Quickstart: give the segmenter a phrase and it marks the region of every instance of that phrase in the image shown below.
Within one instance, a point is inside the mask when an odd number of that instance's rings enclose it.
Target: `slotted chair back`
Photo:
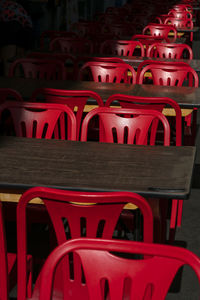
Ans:
[[[143,216],[143,240],[149,242],[153,242],[153,217],[151,209],[148,203],[144,198],[137,194],[126,192],[109,192],[105,193],[101,192],[80,192],[46,188],[42,187],[35,187],[25,192],[20,199],[17,208],[17,229],[18,237],[17,241],[18,253],[18,264],[21,268],[18,268],[18,298],[26,300],[26,290],[27,276],[26,263],[27,243],[26,228],[27,224],[26,215],[27,206],[30,201],[35,198],[40,198],[43,202],[52,221],[55,232],[58,246],[69,239],[74,239],[79,237],[102,238],[112,239],[113,235],[119,216],[125,204],[130,203],[134,204],[140,209]],[[75,294],[77,299],[79,291],[76,287],[80,286],[80,281],[71,281],[70,288]],[[82,293],[81,298],[87,300],[87,287],[81,286]],[[69,267],[69,261],[65,261],[67,266],[62,270],[63,274],[67,274]],[[57,284],[61,289],[63,276],[60,276]]]
[[[87,114],[82,124],[81,141],[87,141],[87,135],[89,123],[92,118],[97,115],[99,116],[100,131],[100,135],[99,137],[101,142],[115,142],[125,144],[123,143],[132,144],[145,145],[149,143],[154,146],[155,142],[155,139],[151,138],[151,128],[154,120],[159,120],[163,126],[164,130],[164,145],[170,145],[170,129],[169,124],[167,120],[163,114],[158,111],[154,110],[119,108],[114,108],[107,107],[103,108],[98,108],[91,111]],[[155,131],[153,131],[154,135],[155,137]]]
[[[136,82],[136,73],[134,69],[129,65],[124,63],[122,64],[118,63],[102,62],[95,62],[91,61],[84,64],[81,68],[79,74],[79,80],[83,80],[85,71],[88,70],[90,71],[90,75],[95,82],[113,82],[118,83],[122,82],[127,83],[131,83],[135,84]]]
[[[155,57],[171,59],[179,59],[184,58],[183,55],[187,55],[189,59],[193,59],[193,52],[191,48],[191,47],[186,44],[165,43],[155,43],[151,45],[150,45],[147,52],[147,57]]]
[[[39,103],[26,103],[22,102],[6,101],[1,107],[1,111],[7,110],[10,112],[14,127],[15,134],[20,137],[37,138],[44,138],[49,139],[54,137],[55,138],[74,140],[76,140],[76,121],[75,116],[70,108],[64,105],[59,104]],[[58,123],[60,117],[64,112],[67,116],[67,130],[62,122],[61,125],[63,125],[58,131]]]
[[[118,40],[108,40],[104,42],[103,42],[100,48],[100,53],[104,54],[108,54],[122,56],[134,56],[137,50],[139,50],[139,55],[143,57],[145,52],[144,53],[144,48],[142,44],[138,41],[134,41]]]
[[[43,270],[42,275],[40,294],[40,300],[48,300],[52,299],[53,292],[53,285],[55,270],[59,262],[65,257],[72,253],[76,259],[74,263],[75,279],[80,278],[80,263],[77,266],[77,261],[81,263],[82,268],[85,276],[85,280],[84,284],[88,287],[88,299],[94,299],[99,300],[103,299],[102,295],[107,296],[109,300],[122,299],[132,299],[136,298],[141,299],[162,300],[166,299],[171,283],[180,268],[185,265],[189,266],[195,273],[200,285],[200,258],[187,249],[164,245],[122,241],[112,240],[77,239],[65,243],[57,248],[47,260]],[[66,296],[69,292],[68,285],[70,281],[70,277],[68,273],[65,279],[66,291]],[[144,258],[139,259],[135,259],[135,254],[139,254]],[[121,257],[115,254],[121,252]]]
[[[56,103],[66,105],[73,111],[74,111],[76,117],[77,133],[77,140],[79,140],[80,130],[84,109],[88,99],[94,99],[98,106],[104,106],[103,100],[101,98],[98,94],[92,91],[76,90],[62,90],[46,88],[40,88],[42,89],[37,89],[33,94],[31,99],[33,102],[37,101],[37,98],[42,96],[42,100],[46,102],[52,103]]]

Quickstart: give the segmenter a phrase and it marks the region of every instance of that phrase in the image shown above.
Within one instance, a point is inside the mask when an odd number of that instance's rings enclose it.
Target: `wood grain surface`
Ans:
[[[128,145],[110,144],[94,142],[76,142],[57,140],[48,140],[8,137],[0,137],[0,190],[2,193],[12,189],[14,193],[19,193],[31,187],[38,186],[43,186],[64,189],[70,189],[92,191],[129,191],[136,192],[142,195],[152,197],[159,197],[183,199],[187,199],[190,192],[192,176],[196,147],[185,147],[141,146]]]
[[[176,101],[182,108],[189,108],[200,107],[200,88],[188,87],[180,87],[149,85],[145,84],[141,85],[135,84],[137,85],[118,83],[98,83],[90,81],[71,81],[59,80],[55,81],[39,80],[19,78],[0,77],[0,88],[11,88],[17,90],[25,99],[29,100],[33,92],[38,88],[49,88],[75,90],[91,90],[98,93],[102,98],[105,102],[109,96],[119,93],[122,94],[139,96],[150,97],[169,97]]]

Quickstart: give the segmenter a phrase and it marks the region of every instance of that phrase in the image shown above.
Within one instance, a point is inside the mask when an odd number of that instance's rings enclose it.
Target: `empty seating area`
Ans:
[[[199,130],[200,88],[199,84],[200,58],[197,49],[200,39],[199,32],[200,0],[170,0],[114,1],[99,3],[79,1],[67,1],[43,2],[53,21],[48,23],[34,46],[23,50],[16,46],[15,55],[6,54],[0,43],[0,247],[0,299],[5,300],[48,300],[52,299],[115,300],[135,299],[148,300],[199,299],[200,292],[199,211]],[[0,4],[0,23],[5,22],[2,16],[5,5],[15,5],[10,1]],[[37,29],[37,19],[33,18],[33,29]],[[25,14],[27,7],[22,7],[19,12]]]

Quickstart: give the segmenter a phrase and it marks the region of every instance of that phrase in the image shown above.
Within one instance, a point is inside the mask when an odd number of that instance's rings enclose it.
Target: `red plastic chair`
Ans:
[[[77,78],[78,68],[77,63],[77,59],[73,56],[69,54],[62,53],[48,52],[32,52],[27,55],[27,58],[38,59],[59,60],[66,66],[66,79],[72,80],[72,79],[76,80]],[[73,69],[72,70],[72,72],[69,72],[69,69]],[[69,64],[69,68],[68,67]]]
[[[20,93],[15,90],[8,88],[0,88],[0,103],[6,102],[5,101],[10,99],[18,101],[22,101],[23,103],[22,95],[21,97]]]
[[[155,43],[151,45],[150,45],[147,52],[147,57],[155,57],[171,59],[179,59],[184,58],[183,55],[188,55],[186,56],[190,59],[193,59],[193,52],[191,48],[191,47],[186,44],[165,43],[164,43]]]
[[[27,243],[26,230],[27,222],[26,213],[28,203],[34,198],[38,197],[43,200],[43,202],[50,217],[54,228],[58,245],[62,244],[68,239],[73,239],[81,237],[112,239],[115,228],[121,212],[125,204],[132,203],[138,206],[143,215],[143,241],[152,243],[153,239],[153,218],[151,208],[145,199],[137,194],[126,192],[111,192],[103,193],[99,192],[95,193],[69,191],[56,189],[52,189],[40,187],[36,187],[28,190],[21,197],[17,206],[17,234],[18,266],[20,266],[18,269],[18,299],[26,300],[26,286],[27,278],[26,263]],[[70,288],[76,293],[77,283],[71,280]],[[83,287],[83,294],[81,295],[81,299],[87,299],[87,295]],[[62,283],[62,276],[58,279],[58,283]],[[77,296],[73,299],[78,299],[79,290]],[[67,236],[66,233],[68,229]]]
[[[21,71],[21,68],[25,78],[41,79],[54,80],[64,80],[66,77],[66,73],[64,65],[60,60],[52,59],[51,60],[45,59],[40,59],[25,58],[21,59],[18,59],[11,64],[9,71],[9,75],[10,77],[14,77],[17,70]]]
[[[182,144],[182,123],[181,110],[179,105],[173,100],[169,98],[163,97],[145,97],[133,96],[118,94],[114,94],[108,98],[105,104],[105,107],[109,107],[117,103],[117,101],[122,108],[144,109],[148,110],[148,109],[161,111],[167,106],[169,106],[175,110],[176,116],[176,146],[181,146]]]
[[[20,137],[37,138],[44,138],[48,139],[55,138],[74,140],[76,140],[76,121],[75,116],[70,108],[64,105],[59,104],[39,103],[25,103],[10,101],[6,101],[1,107],[1,111],[7,110],[10,112],[13,122],[14,130],[16,135]],[[58,128],[59,118],[63,115],[61,114],[66,114],[67,118],[67,132],[64,124],[60,121],[60,131]]]
[[[141,42],[143,44],[144,41],[145,43],[146,41],[147,45],[151,45],[152,43],[165,41],[165,38],[164,38],[160,36],[154,36],[142,34],[135,34],[137,35],[133,35],[131,39],[132,40],[137,40]]]
[[[137,70],[137,83],[142,83],[146,81],[144,77],[144,73],[143,72],[147,71],[148,64],[149,65],[155,65],[157,69],[159,64],[160,66],[160,70],[159,75],[164,75],[164,83],[163,80],[158,78],[154,81],[155,76],[150,78],[153,79],[153,83],[160,85],[175,85],[173,84],[180,86],[183,84],[192,87],[198,87],[199,83],[199,81],[198,77],[196,73],[187,63],[181,62],[168,62],[162,61],[144,60],[139,66]],[[196,119],[197,115],[196,113],[196,109],[194,109],[193,112],[193,123],[191,114],[185,117],[185,120],[187,127],[191,127],[192,132],[189,136],[190,140],[189,141],[189,145],[194,145],[195,141],[196,133]],[[178,73],[176,73],[176,68],[177,66]],[[169,75],[170,73],[170,77],[166,77]],[[176,76],[178,77],[176,80]],[[149,71],[152,73],[150,70]]]
[[[169,11],[168,16],[173,16],[174,18],[185,19],[191,19],[191,21],[193,17],[191,13],[192,12],[186,11],[180,11],[173,9]]]
[[[157,24],[152,23],[148,25],[143,29],[143,33],[144,35],[148,33],[149,32],[151,36],[156,36],[163,37],[168,43],[173,42],[175,42],[177,38],[177,31],[175,27],[171,25],[163,24]],[[169,37],[169,33],[173,33],[173,37]]]
[[[122,56],[134,56],[137,50],[139,49],[136,48],[140,48],[139,50],[140,55],[144,57],[145,55],[143,54],[145,54],[143,45],[139,41],[135,41],[117,40],[119,41],[112,40],[108,40],[104,42],[103,42],[100,48],[100,53],[103,54],[108,54]]]
[[[42,32],[40,40],[40,48],[43,49],[45,45],[45,39],[47,39],[51,42],[54,39],[58,37],[76,38],[78,38],[77,34],[74,32],[60,31],[52,30],[48,30],[43,32]]]
[[[93,51],[93,45],[91,41],[86,39],[80,38],[75,39],[65,38],[57,38],[53,40],[52,40],[50,44],[50,51],[58,50],[62,52],[63,53],[74,55],[77,54],[91,54]]]
[[[90,77],[90,78],[96,82],[109,82],[120,83],[120,82],[136,84],[136,73],[134,69],[129,65],[124,63],[122,64],[118,63],[100,62],[95,62],[91,61],[93,62],[88,62],[83,65],[80,70],[79,75],[79,79],[82,80],[84,79],[84,75],[85,71],[89,71]]]
[[[123,143],[132,144],[145,145],[149,143],[151,145],[155,145],[155,139],[152,138],[151,133],[151,127],[155,120],[159,120],[163,126],[164,130],[164,145],[170,145],[170,129],[169,124],[166,118],[163,114],[158,111],[154,110],[137,109],[129,108],[115,108],[106,107],[102,108],[97,108],[93,110],[88,113],[83,121],[82,128],[81,137],[81,141],[87,141],[87,135],[89,124],[92,118],[99,115],[99,119],[100,129],[99,138],[100,142],[106,142],[111,143],[115,142],[125,144]],[[155,137],[155,133],[153,130],[153,134]]]
[[[159,85],[170,86],[182,86],[184,82],[185,84],[186,82],[188,86],[191,86],[198,87],[199,81],[197,73],[186,63],[178,62],[162,62],[154,61],[148,60],[150,61],[145,61],[143,65],[144,67],[139,66],[138,76],[137,79],[138,84],[143,84],[144,82],[144,76],[146,72],[151,72],[152,76],[153,84]]]
[[[182,119],[181,110],[178,104],[173,100],[169,98],[161,97],[146,97],[132,96],[117,94],[110,96],[107,100],[105,104],[106,107],[109,107],[118,101],[122,108],[150,109],[157,110],[161,112],[164,107],[168,106],[172,107],[175,111],[176,115],[175,120],[176,118],[176,146],[182,146]],[[170,228],[175,228],[177,223],[177,226],[181,226],[182,207],[183,203],[173,198],[173,208],[171,213],[171,217]],[[151,143],[155,143],[156,134],[157,128],[158,130],[158,125],[157,121],[155,121],[153,130],[155,130],[151,136],[152,140],[153,139]]]
[[[41,100],[41,95],[43,101],[45,98],[45,102],[54,103],[64,104],[70,107],[71,110],[74,111],[76,107],[77,111],[73,113],[75,113],[76,119],[77,140],[79,140],[80,130],[84,109],[88,99],[93,99],[98,106],[104,106],[103,100],[101,98],[98,94],[92,91],[76,90],[62,90],[46,88],[40,88],[42,89],[37,89],[33,94],[31,98],[31,101],[35,102],[39,96],[40,102]]]
[[[166,40],[162,37],[156,36],[144,35],[140,34],[142,35],[133,35],[131,39],[132,40],[137,40],[144,46],[145,54],[146,57],[147,51],[150,45],[157,42],[159,43],[163,41],[164,41]]]
[[[191,5],[189,4],[179,3],[181,4],[177,4],[173,6],[173,9],[179,11],[191,11],[189,12],[193,13],[193,9]]]
[[[184,28],[193,29],[193,21],[190,19],[182,19],[170,17],[169,17],[165,19],[164,24],[168,24],[172,25],[176,28]],[[193,32],[190,32],[190,41],[194,40],[193,39]]]
[[[70,254],[77,258],[73,263],[74,275],[73,280],[77,287],[79,295],[82,296],[83,285],[87,291],[89,299],[99,300],[103,299],[102,295],[106,295],[108,299],[112,300],[119,299],[141,299],[162,300],[166,299],[171,283],[178,271],[182,266],[187,265],[194,270],[200,286],[200,258],[187,249],[164,245],[143,243],[135,242],[131,243],[126,241],[91,239],[76,239],[65,243],[56,248],[48,258],[41,273],[40,298],[40,300],[48,300],[53,299],[57,292],[53,289],[53,284],[56,277],[56,270],[57,266],[63,264],[63,258],[66,257],[65,262],[69,260]],[[63,281],[66,288],[63,292],[63,299],[66,299],[70,291],[69,289],[72,279],[69,272],[66,272]],[[144,259],[134,259],[137,254],[141,255]],[[82,269],[85,280],[81,279]],[[121,257],[114,253],[122,253]]]

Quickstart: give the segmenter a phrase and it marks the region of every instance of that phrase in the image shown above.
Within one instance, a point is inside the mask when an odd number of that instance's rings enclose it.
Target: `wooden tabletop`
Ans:
[[[128,191],[135,192],[148,197],[159,197],[185,199],[189,197],[196,147],[188,147],[141,146],[112,144],[93,142],[76,142],[57,140],[34,139],[10,137],[0,137],[0,191],[4,192],[12,190],[21,192],[31,187],[38,186],[91,191]]]
[[[97,92],[102,98],[105,102],[111,95],[118,93],[129,95],[152,97],[169,97],[173,99],[182,107],[189,108],[200,107],[200,88],[186,87],[179,87],[161,86],[142,84],[144,85],[137,85],[118,83],[120,84],[112,83],[98,83],[90,81],[71,81],[59,80],[55,81],[39,80],[19,78],[0,77],[0,88],[12,88],[20,92],[24,98],[29,99],[35,89],[44,87],[49,88],[63,89],[74,90],[91,90]]]

